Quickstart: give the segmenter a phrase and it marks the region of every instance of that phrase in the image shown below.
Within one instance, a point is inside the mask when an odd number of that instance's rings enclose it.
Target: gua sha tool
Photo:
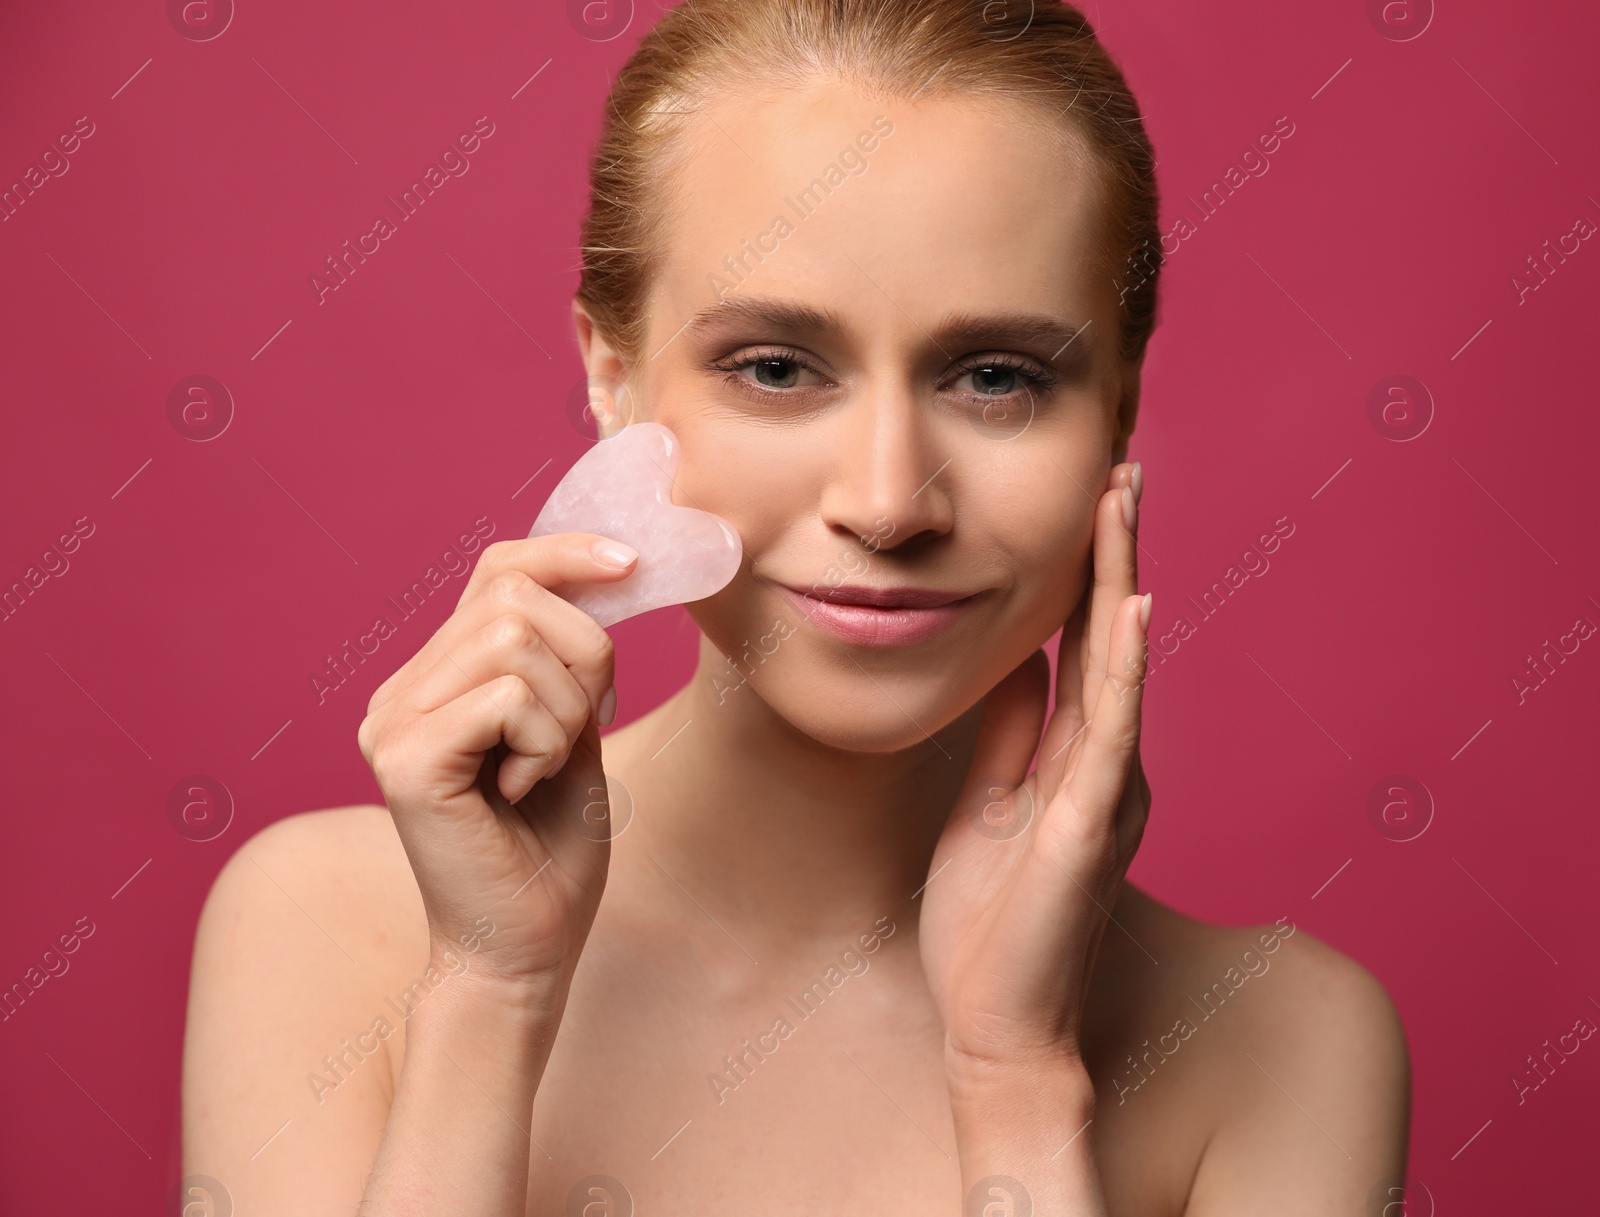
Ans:
[[[633,572],[618,583],[572,584],[555,588],[555,594],[580,607],[604,628],[652,609],[704,599],[728,584],[738,569],[744,553],[737,532],[723,519],[705,511],[673,504],[670,493],[681,450],[674,433],[660,424],[639,421],[598,442],[576,462],[551,493],[530,531],[530,537],[569,532],[592,533],[626,543],[641,555]]]

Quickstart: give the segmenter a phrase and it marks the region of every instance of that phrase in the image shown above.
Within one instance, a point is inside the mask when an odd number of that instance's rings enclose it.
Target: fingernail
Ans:
[[[1131,533],[1136,527],[1137,521],[1137,508],[1135,496],[1131,490],[1125,486],[1122,490],[1122,511],[1125,525]]]
[[[610,726],[615,718],[617,703],[617,694],[614,686],[611,686],[602,697],[598,707],[598,720],[600,726]]]
[[[1152,599],[1153,593],[1146,593],[1142,599],[1139,612],[1140,614],[1141,630],[1147,634],[1152,614]]]
[[[1130,479],[1134,498],[1137,504],[1142,498],[1143,483],[1142,462],[1135,462]]]
[[[595,543],[591,551],[596,560],[602,564],[617,569],[624,569],[638,558],[638,552],[626,545],[616,541],[606,540]]]

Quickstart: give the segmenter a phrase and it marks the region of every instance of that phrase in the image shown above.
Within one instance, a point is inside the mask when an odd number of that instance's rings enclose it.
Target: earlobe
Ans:
[[[581,302],[575,297],[571,308],[581,356],[587,379],[591,414],[597,425],[599,438],[607,438],[636,419],[636,409],[626,367],[603,333],[599,331]]]

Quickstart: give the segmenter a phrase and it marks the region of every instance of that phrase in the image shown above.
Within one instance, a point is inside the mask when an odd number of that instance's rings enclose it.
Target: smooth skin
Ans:
[[[646,417],[673,428],[684,448],[673,501],[718,513],[739,528],[747,558],[728,588],[688,608],[702,632],[696,675],[663,705],[601,739],[615,705],[610,638],[551,588],[625,578],[634,560],[581,533],[488,546],[449,621],[374,694],[358,740],[388,804],[289,816],[246,841],[217,878],[197,931],[184,1069],[184,1171],[216,1177],[250,1214],[537,1214],[637,1212],[995,1214],[1020,1184],[1037,1214],[1355,1214],[1403,1179],[1409,1096],[1406,1042],[1392,1003],[1368,971],[1293,925],[1222,928],[1187,919],[1124,881],[1153,804],[1139,754],[1148,618],[1136,583],[1142,468],[1126,461],[1140,376],[1118,353],[1115,284],[1104,261],[1104,196],[1079,144],[1006,105],[936,97],[884,102],[822,79],[782,96],[732,98],[703,115],[672,197],[644,356],[630,365],[575,305],[576,336],[593,386],[618,386],[612,427]],[[850,645],[807,620],[781,588],[846,584],[954,589],[972,597],[961,617],[931,642],[883,648]],[[723,262],[880,114],[893,120],[862,175],[850,178],[732,284]],[[1043,643],[1062,629],[1053,695]]]

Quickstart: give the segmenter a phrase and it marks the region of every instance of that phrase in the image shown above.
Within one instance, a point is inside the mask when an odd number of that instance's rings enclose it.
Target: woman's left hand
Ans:
[[[1037,650],[987,696],[968,778],[934,852],[919,925],[921,961],[945,1027],[947,1064],[966,1070],[1081,1064],[1080,1033],[1085,996],[1102,935],[1146,823],[1151,795],[1139,759],[1142,690],[1147,668],[1148,599],[1137,594],[1135,469],[1126,463],[1115,467],[1097,507],[1093,547],[1093,584],[1064,626],[1059,648],[1055,711],[1043,733],[1049,675],[1044,650]],[[1038,768],[1027,773],[1037,750]]]

